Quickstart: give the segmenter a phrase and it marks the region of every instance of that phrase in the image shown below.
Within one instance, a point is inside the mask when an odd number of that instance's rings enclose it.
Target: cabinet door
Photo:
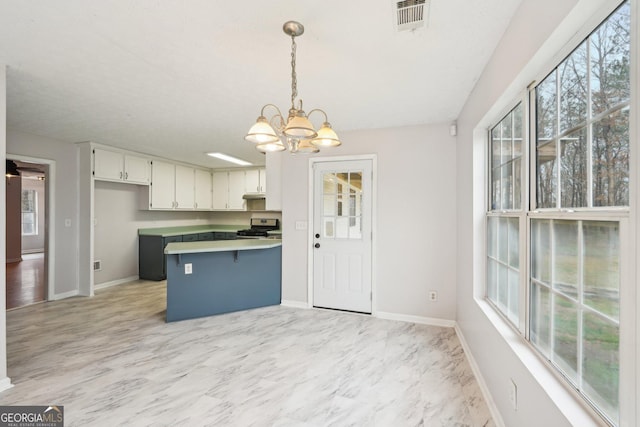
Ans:
[[[209,172],[204,170],[196,169],[195,172],[195,208],[199,210],[212,210],[212,174]]]
[[[150,209],[173,209],[175,200],[175,166],[172,164],[160,161],[154,160],[151,167],[151,175],[152,179],[150,192],[151,194],[151,198]]]
[[[266,184],[266,169],[260,169],[258,170],[259,174],[259,183],[260,193],[266,193],[267,189]]]
[[[260,186],[260,173],[258,169],[250,169],[245,171],[245,185],[247,193],[261,193]]]
[[[126,182],[145,185],[149,185],[149,161],[145,158],[129,155],[124,155],[124,179]]]
[[[213,172],[212,185],[213,189],[212,194],[213,198],[212,202],[214,210],[223,210],[228,209],[229,185],[228,176],[228,172]]]
[[[245,184],[245,171],[229,171],[229,199],[228,203],[229,209],[236,210],[240,210],[244,209],[245,205],[245,201],[242,196],[246,193]]]
[[[195,173],[194,168],[179,165],[175,165],[175,202],[176,200],[175,209],[187,209],[191,210],[195,209]]]
[[[94,160],[93,169],[94,178],[102,180],[117,181],[123,181],[123,154],[121,153],[95,148],[93,151],[93,162]]]

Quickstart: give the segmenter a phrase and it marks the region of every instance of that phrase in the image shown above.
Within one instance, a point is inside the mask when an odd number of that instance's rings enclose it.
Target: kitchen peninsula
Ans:
[[[167,276],[167,304],[166,321],[170,322],[272,305],[281,304],[281,239],[242,239],[240,240],[181,242],[170,243],[165,247]]]

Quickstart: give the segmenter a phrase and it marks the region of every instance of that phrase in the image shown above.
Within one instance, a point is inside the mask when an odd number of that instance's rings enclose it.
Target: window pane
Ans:
[[[604,117],[603,119],[593,124],[593,178],[594,206],[628,206],[629,202],[629,110],[626,109]]]
[[[499,167],[492,169],[492,182],[491,195],[492,193],[491,200],[491,210],[497,210],[501,208],[501,175],[500,168]]]
[[[583,223],[584,257],[584,291],[583,295],[584,303],[594,309],[615,319],[619,319],[619,286],[620,282],[619,263],[619,227],[617,222],[595,222],[591,221]]]
[[[586,121],[587,103],[587,47],[586,42],[580,46],[557,68],[560,76],[561,93],[560,104],[560,133],[568,130]]]
[[[583,319],[584,332],[582,362],[583,366],[583,385],[584,393],[613,420],[618,421],[619,414],[619,327],[594,313],[585,312]]]
[[[323,221],[324,221],[323,234],[323,238],[334,238],[334,233],[335,235],[334,228],[334,217],[325,217]]]
[[[537,153],[537,207],[542,208],[552,208],[556,207],[556,187],[557,183],[556,158],[556,143],[553,141],[545,145],[538,146]]]
[[[518,218],[508,218],[508,243],[509,261],[509,265],[515,269],[519,269],[519,222]]]
[[[501,168],[501,188],[502,200],[501,209],[513,209],[513,178],[512,163],[510,162],[505,164]]]
[[[513,162],[513,200],[513,209],[522,209],[522,198],[521,196],[522,188],[521,171],[522,163],[521,159],[515,159]]]
[[[487,269],[488,269],[487,276],[487,295],[489,299],[495,303],[497,302],[497,284],[498,280],[497,271],[497,262],[489,258]]]
[[[604,23],[590,36],[591,74],[592,108],[594,116],[609,110],[613,107],[630,99],[630,80],[629,76],[630,50],[630,3],[626,2]]]
[[[508,262],[508,218],[499,218],[498,241],[498,260],[505,264],[509,263]]]
[[[523,118],[524,110],[520,102],[514,109],[512,114],[513,116],[513,140],[514,158],[522,156],[522,149],[524,134],[524,122]]]
[[[550,293],[547,287],[532,282],[531,287],[531,298],[530,305],[531,309],[530,318],[530,341],[535,345],[548,357],[551,351],[550,340],[550,330],[551,326],[550,317],[551,310]]]
[[[552,359],[565,374],[576,383],[577,377],[577,353],[578,337],[577,314],[577,305],[569,299],[557,294],[553,295],[553,343],[554,349]]]
[[[551,284],[551,252],[550,229],[550,220],[531,220],[531,242],[532,248],[531,271],[532,277],[546,284]]]
[[[556,129],[557,94],[556,83],[556,71],[552,71],[536,88],[537,140],[537,146],[542,145],[550,141],[557,134]]]
[[[584,207],[588,206],[587,157],[586,127],[581,129],[560,139],[561,145],[561,207]]]
[[[488,217],[487,223],[488,223],[488,234],[487,238],[488,246],[488,255],[493,258],[497,258],[497,236],[498,222],[498,218],[494,217]]]
[[[512,137],[512,125],[511,121],[513,115],[509,114],[501,121],[502,129],[502,163],[504,164],[512,160],[513,156]]]
[[[519,321],[519,316],[518,318],[519,310],[519,271],[512,269],[508,269],[508,310],[507,314],[509,319],[515,324],[517,325]]]
[[[508,268],[503,264],[499,264],[498,267],[498,305],[502,312],[506,314],[508,305]]]
[[[349,218],[347,217],[340,217],[336,218],[336,238],[343,239],[345,239],[349,237]]]
[[[554,281],[553,288],[567,295],[577,299],[578,269],[578,221],[565,221],[553,220],[554,244],[553,271],[554,275]]]
[[[323,214],[326,215],[335,215],[336,213],[336,196],[334,195],[324,195],[323,198]]]

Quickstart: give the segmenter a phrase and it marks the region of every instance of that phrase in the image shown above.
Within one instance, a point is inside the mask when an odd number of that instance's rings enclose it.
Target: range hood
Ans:
[[[243,195],[242,198],[246,200],[251,200],[266,199],[266,194],[264,193],[247,193]]]

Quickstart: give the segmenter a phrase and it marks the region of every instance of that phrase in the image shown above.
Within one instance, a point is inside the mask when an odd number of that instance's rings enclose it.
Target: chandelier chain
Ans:
[[[296,64],[296,50],[297,46],[295,40],[295,36],[292,36],[292,45],[291,62],[292,72],[291,76],[292,80],[292,84],[291,89],[292,89],[291,102],[292,109],[295,109],[295,99],[297,96],[297,81],[296,68],[295,70]]]

